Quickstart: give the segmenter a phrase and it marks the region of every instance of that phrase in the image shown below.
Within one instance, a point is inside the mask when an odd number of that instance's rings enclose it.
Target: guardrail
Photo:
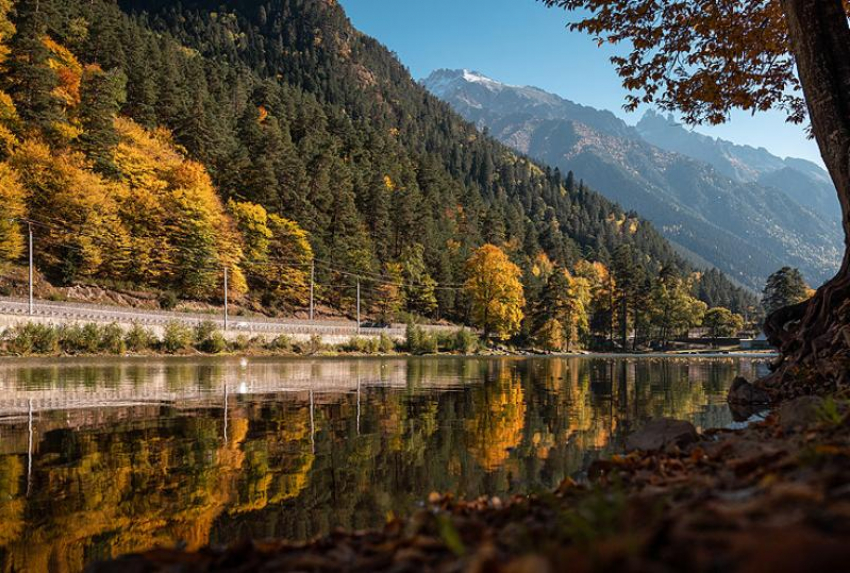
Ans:
[[[210,321],[222,330],[225,326],[223,315],[178,312],[148,309],[141,309],[84,303],[35,300],[31,315],[28,300],[9,297],[0,297],[0,314],[19,316],[29,316],[46,319],[82,320],[96,322],[113,322],[136,323],[147,326],[162,326],[174,320],[191,326]],[[355,321],[333,320],[278,319],[255,317],[232,316],[228,318],[227,331],[254,333],[266,333],[341,336],[378,336],[382,334],[390,336],[404,336],[406,327],[396,323],[383,328],[358,326]],[[455,332],[459,327],[438,325],[424,325],[425,330],[434,331]]]

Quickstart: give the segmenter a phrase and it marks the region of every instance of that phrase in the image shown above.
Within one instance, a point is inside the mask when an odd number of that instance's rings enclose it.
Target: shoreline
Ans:
[[[396,358],[528,358],[551,359],[571,358],[590,359],[655,359],[659,358],[676,359],[762,358],[769,359],[777,357],[779,353],[767,352],[687,352],[617,353],[602,352],[568,353],[502,352],[452,353],[420,354],[405,352],[380,353],[336,352],[301,353],[252,350],[215,353],[193,352],[170,353],[164,352],[149,352],[114,354],[106,352],[96,353],[86,353],[28,354],[24,355],[0,353],[0,359],[30,360],[45,359],[57,360],[111,358],[118,359],[155,358],[159,359],[172,358],[266,358],[293,359],[320,358],[373,358],[377,359]]]

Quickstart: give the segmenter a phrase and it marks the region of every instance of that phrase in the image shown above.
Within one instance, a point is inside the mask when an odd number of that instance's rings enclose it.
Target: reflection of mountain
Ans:
[[[437,70],[423,84],[467,119],[505,143],[529,156],[574,174],[611,199],[645,216],[696,262],[707,262],[750,287],[760,291],[768,274],[787,264],[799,267],[814,285],[833,276],[841,259],[842,247],[837,196],[827,174],[814,164],[796,159],[783,160],[759,150],[695,134],[651,112],[635,127],[629,126],[612,113],[577,104],[537,88],[506,85],[471,71]]]
[[[468,359],[396,359],[268,362],[250,365],[246,377],[262,387],[263,382],[300,386],[309,371],[319,380],[352,375],[354,383],[332,391],[302,391],[255,396],[230,394],[226,412],[223,402],[177,407],[153,405],[40,413],[34,420],[33,472],[27,477],[27,419],[0,422],[0,570],[81,570],[87,561],[183,540],[190,548],[242,538],[275,536],[302,539],[326,532],[335,525],[357,529],[382,525],[388,512],[404,515],[431,491],[451,491],[464,498],[553,488],[566,476],[579,472],[596,456],[617,451],[627,427],[656,415],[689,417],[704,425],[722,425],[730,421],[725,407],[718,406],[731,379],[750,363],[731,361],[643,361]],[[226,361],[153,361],[141,369],[87,364],[85,392],[116,392],[127,386],[142,390],[148,381],[172,393],[190,392],[200,385],[212,391],[225,381],[239,380],[240,370]],[[77,390],[83,366],[48,368],[18,366],[6,371],[4,391],[22,391],[25,386]]]

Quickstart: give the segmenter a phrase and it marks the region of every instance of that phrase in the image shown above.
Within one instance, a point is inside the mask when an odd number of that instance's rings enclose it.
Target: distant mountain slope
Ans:
[[[668,151],[679,153],[710,164],[722,173],[739,182],[755,182],[782,190],[797,202],[831,221],[840,221],[840,208],[834,186],[827,172],[819,166],[807,160],[791,158],[782,159],[761,148],[735,144],[731,142],[690,131],[670,117],[665,117],[650,110],[643,117],[636,127],[641,136],[650,143]]]
[[[760,289],[767,275],[786,264],[800,267],[811,282],[818,284],[832,276],[840,263],[841,237],[836,221],[826,216],[830,206],[824,201],[821,210],[815,211],[816,200],[808,208],[800,204],[803,192],[799,182],[773,180],[770,176],[785,168],[801,173],[798,163],[788,163],[755,149],[749,158],[745,150],[736,150],[735,161],[726,161],[731,177],[704,160],[700,161],[682,153],[673,153],[647,142],[639,129],[629,126],[610,112],[579,105],[533,87],[508,86],[474,72],[439,70],[422,82],[429,90],[451,104],[460,113],[515,149],[565,170],[571,170],[609,198],[648,217],[672,241],[754,289]],[[686,137],[692,134],[684,130],[675,144],[683,149],[694,146],[693,154],[711,155]],[[809,167],[804,182],[817,173]],[[722,155],[718,150],[716,159],[720,164]]]

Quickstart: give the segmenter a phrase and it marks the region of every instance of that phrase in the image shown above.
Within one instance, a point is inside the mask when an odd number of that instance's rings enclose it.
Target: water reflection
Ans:
[[[0,564],[4,571],[80,571],[90,561],[157,546],[184,544],[191,549],[250,536],[301,539],[341,527],[357,529],[381,525],[389,512],[405,515],[431,491],[452,491],[463,498],[550,489],[567,476],[580,472],[597,456],[619,450],[629,429],[659,415],[687,418],[704,428],[731,423],[724,392],[736,374],[753,377],[761,364],[747,359],[443,359],[303,360],[254,360],[245,368],[236,359],[178,360],[4,361],[0,364]]]

